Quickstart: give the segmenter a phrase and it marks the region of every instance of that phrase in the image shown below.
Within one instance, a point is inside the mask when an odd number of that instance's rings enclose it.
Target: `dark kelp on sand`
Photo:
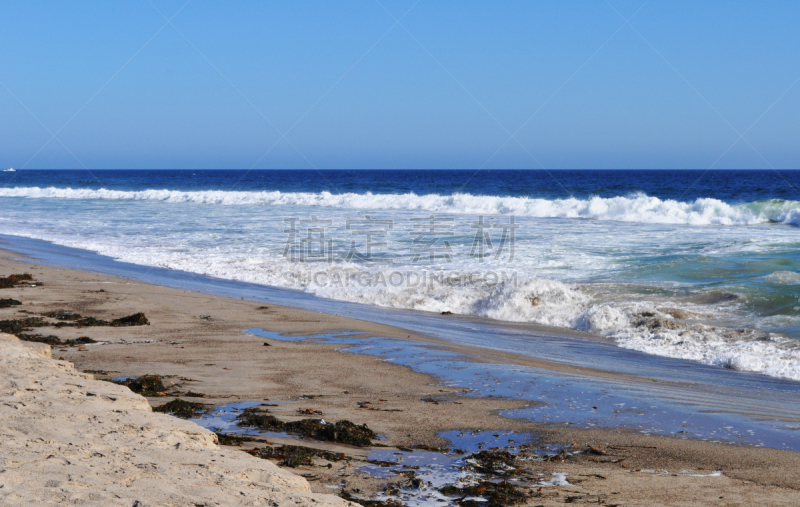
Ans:
[[[17,300],[9,298],[4,298],[6,299],[0,299],[0,308],[8,308],[14,306],[18,306],[22,304],[19,300]]]
[[[385,500],[373,500],[363,499],[355,496],[350,492],[342,490],[339,494],[340,497],[348,501],[356,503],[366,507],[404,507],[405,504],[399,501],[393,499]]]
[[[524,490],[513,485],[506,481],[496,482],[483,480],[475,484],[463,486],[449,485],[440,489],[441,493],[447,496],[456,497],[456,501],[460,506],[476,507],[480,506],[487,507],[501,507],[521,503],[525,501],[527,496]],[[474,497],[482,498],[484,501],[479,501],[465,498]]]
[[[268,446],[258,449],[245,451],[254,456],[264,459],[277,460],[279,465],[294,468],[301,466],[314,466],[313,458],[319,458],[329,462],[337,462],[347,459],[345,454],[328,451],[304,446],[283,445],[281,446]]]
[[[32,275],[26,273],[24,274],[13,274],[6,277],[0,277],[0,289],[11,288],[27,283],[34,282]],[[37,282],[37,285],[41,285],[41,284]]]
[[[305,419],[297,421],[281,421],[260,407],[253,407],[244,410],[237,418],[237,425],[244,427],[249,427],[272,431],[280,431],[297,434],[323,441],[340,443],[363,447],[372,445],[372,441],[377,435],[365,425],[357,425],[347,420],[341,420],[335,423],[328,423],[320,419]]]
[[[45,313],[41,316],[12,319],[0,320],[0,332],[12,334],[25,341],[45,343],[52,346],[72,346],[96,343],[93,339],[86,336],[71,340],[62,341],[58,336],[29,333],[35,328],[48,327],[53,327],[57,328],[70,327],[80,328],[85,327],[102,326],[120,327],[150,325],[144,313],[138,313],[125,317],[113,320],[109,322],[91,317],[84,317],[79,314],[64,310],[59,310]],[[55,319],[59,322],[49,322],[41,317]],[[17,301],[5,299],[1,301]]]
[[[144,375],[139,377],[122,380],[113,380],[112,382],[126,386],[132,391],[147,397],[155,397],[166,396],[168,388],[163,384],[162,377],[157,375]]]
[[[163,405],[154,408],[153,411],[165,413],[186,419],[195,417],[206,414],[210,409],[212,405],[200,403],[191,402],[178,398],[176,398],[171,401]]]
[[[79,314],[73,312],[62,310],[43,313],[44,316],[60,321],[52,325],[57,328],[68,327],[91,327],[95,326],[116,327],[124,327],[150,325],[149,321],[146,317],[144,313],[138,313],[109,321],[107,321],[93,317],[84,317]]]

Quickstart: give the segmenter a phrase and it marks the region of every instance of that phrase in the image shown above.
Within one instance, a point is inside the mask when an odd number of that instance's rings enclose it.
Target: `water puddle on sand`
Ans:
[[[270,443],[264,440],[256,444],[255,455],[289,467],[292,471],[312,480],[319,479],[318,470],[330,470],[332,465],[323,462],[332,460],[337,464],[333,475],[328,475],[322,484],[347,499],[376,506],[392,506],[425,507],[475,504],[480,505],[508,505],[536,498],[549,499],[558,497],[561,486],[572,486],[568,474],[543,465],[547,462],[570,462],[586,451],[556,445],[544,446],[536,443],[532,434],[506,431],[449,431],[438,434],[449,442],[448,447],[437,449],[418,446],[411,448],[376,447],[356,448],[341,445],[336,451],[321,451],[328,454],[320,461],[286,465],[279,457],[284,450],[286,456],[299,449],[309,451],[322,442],[299,437],[290,433],[265,431],[237,425],[236,418],[247,409],[262,406],[273,406],[284,403],[238,402],[218,406],[205,415],[191,420],[204,427],[229,436],[237,435],[278,439],[294,438],[294,443]],[[650,475],[682,475],[696,477],[719,477],[723,474],[718,471],[703,474],[690,470],[675,472],[642,469],[634,471]],[[350,480],[358,473],[380,484],[370,492],[362,492]]]
[[[289,434],[284,432],[269,432],[237,425],[236,418],[246,409],[263,405],[268,406],[272,404],[277,404],[282,402],[271,402],[268,404],[256,402],[242,402],[238,403],[233,403],[217,406],[206,415],[191,420],[201,426],[217,433],[256,436],[276,438],[286,438],[299,439],[296,435]]]
[[[352,491],[346,489],[344,479],[338,484],[326,484],[327,489],[341,489],[341,496],[357,501],[386,502],[390,505],[423,506],[439,506],[460,505],[467,500],[482,503],[501,498],[512,498],[516,495],[524,495],[533,488],[545,488],[569,485],[566,474],[560,473],[543,474],[530,471],[520,467],[526,462],[532,463],[557,456],[565,456],[564,450],[555,446],[535,449],[530,445],[531,435],[511,432],[476,432],[448,431],[439,435],[452,443],[449,447],[441,449],[417,448],[367,448],[366,459],[360,458],[355,463],[354,471],[387,481],[378,493],[367,497],[360,496],[358,490]],[[265,404],[254,402],[242,402],[218,406],[207,415],[191,420],[218,433],[278,438],[299,438],[291,434],[270,432],[237,426],[235,418],[246,409]]]
[[[417,371],[437,377],[443,385],[462,389],[465,396],[498,397],[531,402],[531,407],[504,412],[505,416],[540,422],[588,428],[597,427],[620,427],[637,430],[642,433],[719,442],[800,450],[800,432],[792,430],[797,421],[763,416],[757,413],[751,416],[742,415],[736,411],[738,407],[719,408],[715,391],[704,390],[704,386],[677,386],[664,382],[633,382],[619,379],[557,373],[549,370],[518,365],[478,361],[476,357],[441,349],[433,345],[417,341],[378,337],[364,338],[364,334],[346,330],[336,330],[314,335],[288,336],[258,328],[244,330],[248,334],[275,340],[297,342],[308,340],[345,346],[341,351],[385,357],[387,362],[408,366]]]
[[[549,475],[526,473],[499,460],[491,464],[497,469],[489,474],[479,472],[487,463],[474,457],[482,451],[503,457],[506,452],[521,461],[527,460],[532,461],[540,460],[545,449],[539,449],[534,453],[523,443],[530,440],[530,435],[510,432],[470,432],[450,431],[439,434],[451,442],[452,446],[439,452],[415,449],[380,450],[372,452],[367,456],[372,463],[358,469],[377,477],[389,479],[397,477],[404,477],[400,481],[394,482],[381,493],[366,500],[390,501],[394,500],[410,506],[458,505],[470,500],[483,503],[489,499],[480,492],[486,490],[490,496],[493,490],[484,483],[489,482],[501,487],[506,483],[513,488],[536,488],[568,485],[566,474],[554,473]],[[519,453],[521,448],[527,448],[525,455]]]

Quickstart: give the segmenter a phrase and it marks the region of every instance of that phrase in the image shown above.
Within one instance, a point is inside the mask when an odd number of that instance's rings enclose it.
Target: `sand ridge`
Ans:
[[[336,496],[312,493],[306,480],[279,468],[268,461],[255,458],[239,451],[220,449],[215,434],[191,422],[153,412],[146,399],[119,385],[94,379],[91,375],[77,372],[71,363],[51,359],[49,346],[22,342],[12,335],[0,334],[0,431],[3,439],[0,448],[0,503],[7,505],[85,505],[141,507],[152,505],[194,506],[201,505],[252,505],[343,506],[349,504]]]

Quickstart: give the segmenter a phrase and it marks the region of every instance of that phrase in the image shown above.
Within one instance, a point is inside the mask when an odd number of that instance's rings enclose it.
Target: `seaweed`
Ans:
[[[424,484],[423,480],[416,476],[416,472],[413,470],[409,470],[400,473],[406,478],[401,481],[394,484],[394,488],[413,489],[418,489]]]
[[[49,325],[48,323],[39,317],[30,317],[22,319],[16,319],[0,320],[0,332],[17,335],[36,327],[44,327]]]
[[[117,327],[123,327],[149,325],[150,324],[144,313],[138,313],[110,321],[94,318],[96,317],[84,317],[80,314],[65,310],[57,310],[42,314],[43,316],[60,320],[53,326],[57,328],[70,327],[98,327],[102,326]]]
[[[485,450],[469,455],[466,460],[467,468],[479,473],[487,475],[492,475],[505,477],[515,475],[519,472],[517,463],[518,457],[504,450]]]
[[[42,315],[47,317],[56,319],[62,321],[70,321],[79,320],[82,316],[78,314],[67,310],[57,310],[43,313]]]
[[[137,326],[150,325],[150,321],[146,318],[145,314],[140,312],[129,316],[116,319],[112,320],[110,325],[113,327],[120,327]]]
[[[19,333],[17,336],[20,340],[32,342],[43,343],[47,344],[51,346],[57,346],[62,344],[62,343],[59,337],[52,335],[45,336],[40,334],[33,334]]]
[[[17,336],[20,340],[34,342],[45,343],[51,346],[76,346],[94,343],[98,343],[94,339],[84,336],[72,340],[62,341],[58,336],[52,335],[45,336],[40,334],[33,334],[19,333]]]
[[[144,375],[139,377],[122,381],[112,381],[115,383],[126,386],[132,391],[138,394],[149,397],[158,397],[166,395],[167,388],[163,384],[162,377],[155,375]]]
[[[305,419],[300,421],[284,423],[285,431],[291,431],[302,432],[314,438],[322,440],[340,443],[344,443],[362,447],[372,445],[372,439],[378,436],[364,424],[358,425],[347,420],[341,420],[335,423],[322,423],[321,420],[313,419]]]
[[[6,299],[0,299],[0,308],[8,308],[12,306],[18,306],[22,304],[20,301],[14,299],[8,298]]]
[[[234,446],[241,446],[243,442],[253,440],[252,438],[242,435],[219,433],[221,432],[215,432],[218,439],[218,443],[221,445]]]
[[[268,446],[263,448],[246,451],[254,456],[264,459],[268,459],[279,460],[279,465],[294,468],[301,466],[313,466],[312,457],[321,458],[331,462],[337,462],[346,459],[346,455],[329,451],[302,446],[286,445],[276,447]]]
[[[13,274],[6,277],[0,278],[0,289],[5,288],[12,288],[18,285],[23,282],[28,281],[33,281],[32,275],[26,273],[24,274]]]
[[[280,430],[284,427],[282,422],[272,415],[264,411],[260,411],[253,408],[247,408],[242,411],[242,413],[237,416],[237,425],[243,427],[249,427],[267,430]]]
[[[472,485],[461,487],[453,485],[447,485],[439,490],[443,495],[458,497],[458,504],[462,506],[477,507],[477,506],[490,507],[502,507],[517,504],[525,501],[526,495],[524,491],[505,481],[498,483],[484,480]],[[468,496],[485,498],[485,501],[467,500],[463,499]]]
[[[367,500],[355,497],[352,493],[343,490],[339,494],[340,497],[348,501],[353,502],[368,507],[403,507],[405,504],[397,500],[391,499],[385,501],[381,500]]]
[[[69,346],[82,345],[94,343],[97,343],[97,341],[87,336],[83,336],[73,340],[68,340],[64,343]]]
[[[169,414],[186,419],[192,418],[198,415],[202,415],[208,412],[211,405],[186,401],[179,398],[176,398],[169,402],[153,409],[155,411]]]
[[[341,420],[335,423],[327,423],[323,420],[317,419],[307,419],[285,422],[281,421],[271,414],[253,407],[244,410],[237,418],[237,425],[244,427],[251,427],[268,430],[299,434],[319,440],[353,445],[361,447],[370,446],[376,434],[364,424],[359,426],[347,420]]]

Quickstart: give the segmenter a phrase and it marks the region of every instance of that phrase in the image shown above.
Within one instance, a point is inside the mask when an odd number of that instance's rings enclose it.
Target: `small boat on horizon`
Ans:
[[[2,171],[5,172],[16,172],[16,170],[10,167],[11,168],[7,168],[9,169]]]

